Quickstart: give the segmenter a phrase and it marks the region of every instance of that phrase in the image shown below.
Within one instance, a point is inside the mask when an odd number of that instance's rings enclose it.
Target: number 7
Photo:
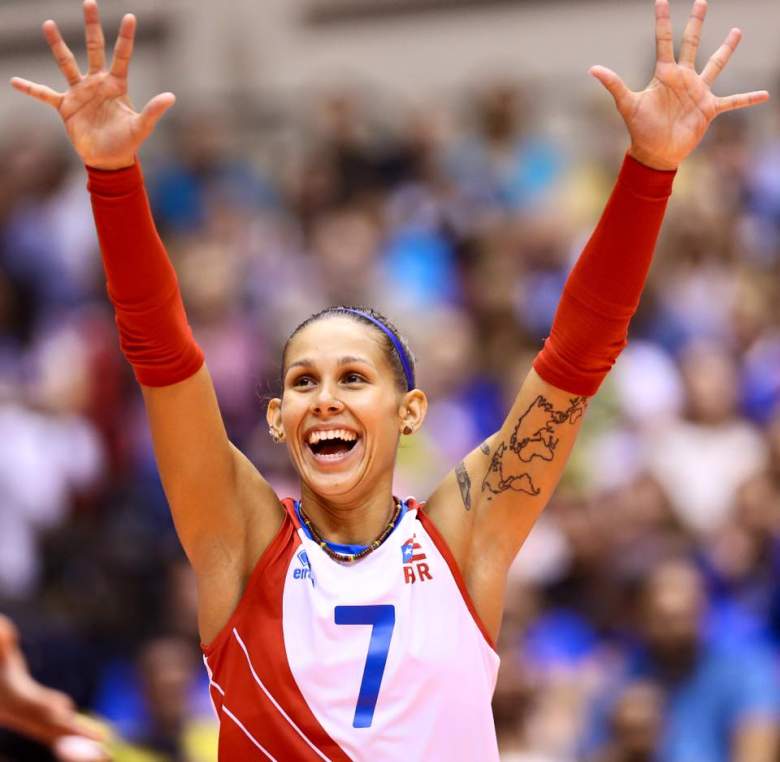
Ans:
[[[335,625],[373,625],[367,657],[359,692],[353,723],[354,728],[366,728],[371,726],[385,668],[392,635],[395,623],[395,607],[391,605],[366,605],[362,606],[335,606]]]

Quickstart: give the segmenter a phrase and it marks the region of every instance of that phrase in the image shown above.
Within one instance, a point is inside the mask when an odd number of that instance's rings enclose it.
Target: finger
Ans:
[[[53,746],[53,750],[57,759],[61,762],[109,762],[109,757],[105,750],[99,745],[94,742],[77,735],[70,735],[59,738]]]
[[[701,32],[707,11],[707,0],[695,0],[684,33],[678,61],[680,64],[690,68],[694,68],[697,54],[701,39]]]
[[[53,724],[60,724],[64,726],[70,726],[75,720],[76,715],[75,713],[76,707],[71,697],[66,694],[59,691],[41,686],[41,691],[39,695],[39,700],[42,706],[46,706],[48,719]]]
[[[53,746],[53,750],[57,759],[61,762],[109,762],[109,756],[103,748],[94,742],[76,735],[64,736],[57,740]]]
[[[59,735],[66,731],[61,724],[52,719],[49,709],[41,700],[39,695],[34,692],[32,695],[13,695],[9,713],[0,712],[0,719],[6,725],[17,732],[27,735],[45,744],[49,744]]]
[[[670,63],[674,63],[674,55],[673,32],[669,4],[668,0],[656,0],[655,5],[655,9],[656,27],[655,31],[656,37],[656,50],[657,62]]]
[[[85,26],[86,45],[88,60],[88,73],[95,73],[101,71],[105,64],[105,42],[102,27],[100,21],[98,8],[95,0],[85,0],[83,7]]]
[[[135,128],[141,141],[145,140],[152,132],[160,119],[163,115],[175,102],[175,94],[167,92],[158,95],[151,99],[146,105],[142,111],[136,118],[136,123]]]
[[[765,90],[737,94],[717,99],[717,112],[718,114],[733,110],[745,108],[757,105],[766,101],[769,99],[769,93]]]
[[[136,18],[131,14],[126,14],[121,21],[118,35],[115,46],[111,68],[111,74],[124,80],[127,76],[129,65],[133,50],[136,24]]]
[[[64,96],[48,87],[22,78],[15,77],[11,79],[11,85],[17,90],[33,97],[58,109]]]
[[[627,112],[630,107],[632,93],[619,76],[614,71],[602,66],[594,66],[589,71],[590,74],[600,81],[603,86],[608,90],[613,97],[620,113],[623,114]]]
[[[26,695],[17,696],[15,716],[11,725],[17,730],[33,737],[46,744],[51,744],[59,737],[78,736],[89,741],[93,747],[105,739],[105,734],[97,732],[80,718],[76,713],[74,703],[70,697],[58,691],[46,688],[31,680]]]
[[[55,59],[61,71],[70,85],[76,85],[82,78],[82,76],[73,54],[65,43],[54,20],[46,20],[43,25],[43,29],[44,35]]]
[[[731,56],[736,49],[742,37],[741,31],[737,28],[733,28],[727,36],[724,42],[716,52],[712,55],[702,72],[701,77],[709,86],[712,86],[720,74],[725,68]]]

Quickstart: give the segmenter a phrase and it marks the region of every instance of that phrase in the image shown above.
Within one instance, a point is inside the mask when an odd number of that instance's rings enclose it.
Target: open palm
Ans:
[[[660,169],[674,169],[698,145],[714,118],[725,111],[748,107],[766,101],[769,97],[767,91],[757,91],[722,97],[714,95],[711,88],[726,65],[741,39],[740,29],[732,29],[700,74],[696,72],[695,63],[707,6],[707,0],[695,0],[684,34],[678,62],[674,57],[673,33],[668,0],[655,0],[657,54],[655,73],[648,86],[638,93],[629,90],[618,75],[607,67],[595,66],[590,71],[611,93],[630,133],[631,141],[630,153],[645,164]]]
[[[152,131],[163,114],[176,101],[172,93],[163,93],[151,99],[140,113],[134,110],[128,97],[127,76],[133,49],[136,21],[132,14],[125,15],[121,23],[110,69],[106,69],[104,37],[95,0],[86,0],[83,5],[88,63],[88,74],[82,75],[72,53],[65,43],[54,21],[48,20],[43,25],[43,31],[55,59],[69,86],[65,92],[58,92],[46,86],[16,77],[11,80],[13,87],[56,108],[62,119],[74,148],[85,163],[102,169],[115,169],[133,164],[135,153]]]

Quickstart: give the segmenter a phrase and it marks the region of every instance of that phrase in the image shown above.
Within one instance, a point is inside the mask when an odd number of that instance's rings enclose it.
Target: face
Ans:
[[[615,707],[612,719],[613,732],[618,745],[626,754],[628,758],[651,759],[658,744],[663,716],[663,700],[661,690],[654,684],[640,682],[628,686]]]
[[[645,595],[645,636],[649,645],[658,658],[671,665],[688,661],[692,657],[700,638],[700,624],[704,603],[704,593],[701,579],[695,568],[681,562],[669,562],[656,569],[649,580]]]
[[[426,407],[425,396],[418,389],[404,394],[398,388],[380,336],[372,327],[336,315],[310,324],[296,335],[288,347],[284,372],[282,398],[270,401],[268,409],[268,422],[275,430],[283,432],[292,461],[303,482],[315,493],[327,499],[358,499],[377,485],[392,479],[400,431],[407,425],[416,430],[422,422]]]
[[[689,347],[683,354],[681,367],[688,397],[689,412],[694,419],[701,422],[717,424],[734,415],[738,397],[738,385],[737,370],[734,362],[725,351],[716,347],[702,344]]]

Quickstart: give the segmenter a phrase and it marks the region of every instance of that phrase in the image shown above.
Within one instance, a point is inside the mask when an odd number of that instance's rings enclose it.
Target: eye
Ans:
[[[348,384],[362,383],[367,380],[359,373],[352,371],[346,373],[343,377],[344,382]]]
[[[306,375],[302,375],[295,378],[292,383],[292,386],[296,388],[305,388],[313,384],[313,380],[310,376]]]

